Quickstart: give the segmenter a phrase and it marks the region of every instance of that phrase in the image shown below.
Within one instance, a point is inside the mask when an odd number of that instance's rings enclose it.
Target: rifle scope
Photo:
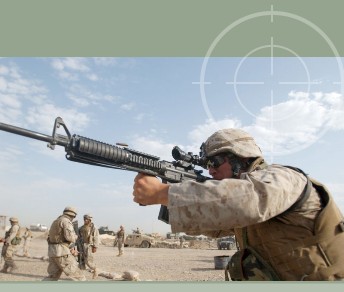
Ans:
[[[204,159],[199,157],[198,155],[195,155],[191,152],[186,153],[177,146],[175,146],[172,150],[172,155],[175,160],[180,161],[180,160],[184,161],[188,163],[191,163],[195,165],[202,166],[203,168],[204,164]]]

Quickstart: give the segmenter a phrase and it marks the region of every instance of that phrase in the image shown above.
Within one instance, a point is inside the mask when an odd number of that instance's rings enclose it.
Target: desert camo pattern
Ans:
[[[306,177],[302,174],[288,168],[278,165],[271,165],[264,169],[242,174],[240,179],[224,179],[219,181],[211,180],[201,183],[193,181],[188,181],[181,184],[171,184],[169,191],[169,200],[168,207],[172,232],[185,232],[189,234],[201,234],[214,237],[219,237],[234,233],[233,228],[239,228],[266,221],[286,211],[300,196],[307,182]],[[298,222],[289,222],[292,224],[301,225],[313,230],[313,220],[321,209],[321,203],[317,193],[313,187],[310,196],[299,212],[302,216],[298,216]],[[292,216],[282,216],[286,222],[294,220]]]
[[[59,257],[68,255],[72,254],[70,252],[69,244],[76,242],[77,236],[74,230],[71,220],[65,215],[61,215],[53,222],[50,228],[49,233],[49,239],[50,243],[48,247],[48,257]]]
[[[229,128],[220,130],[211,135],[204,144],[204,155],[209,157],[220,153],[224,153],[229,152],[234,154],[240,157],[262,157],[262,153],[259,147],[256,143],[251,135],[240,129]]]
[[[92,250],[93,247],[98,248],[100,243],[99,235],[99,231],[98,230],[94,225],[93,223],[90,223],[90,225],[83,225],[79,230],[80,236],[82,237],[83,241],[85,256],[84,254],[85,260],[85,264],[93,270],[96,270],[96,265],[94,256]]]
[[[5,237],[5,241],[2,248],[1,255],[4,259],[5,263],[4,264],[3,271],[7,271],[8,268],[12,268],[10,269],[16,268],[16,265],[14,261],[13,256],[15,254],[17,247],[17,245],[13,245],[11,242],[16,236],[20,229],[20,225],[19,227],[18,222],[17,220],[6,233]]]
[[[49,264],[47,270],[49,275],[42,280],[45,281],[57,281],[61,276],[64,272],[71,280],[76,281],[85,281],[86,279],[82,272],[79,268],[75,256],[71,254],[70,248],[70,244],[76,242],[77,236],[75,232],[71,221],[67,215],[61,215],[53,222],[50,228],[49,233],[49,241],[48,248]]]

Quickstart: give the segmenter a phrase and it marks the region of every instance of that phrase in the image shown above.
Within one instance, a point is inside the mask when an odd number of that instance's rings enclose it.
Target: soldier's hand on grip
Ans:
[[[134,179],[133,193],[134,199],[133,197],[134,202],[138,203],[142,205],[152,205],[156,204],[167,205],[168,201],[168,190],[169,186],[160,182],[156,177],[151,176],[140,173]]]

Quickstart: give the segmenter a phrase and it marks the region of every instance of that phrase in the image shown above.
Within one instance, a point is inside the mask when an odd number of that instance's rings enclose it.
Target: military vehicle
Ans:
[[[226,237],[220,238],[217,241],[217,246],[219,250],[225,249],[229,250],[234,249],[236,249],[236,245],[235,238],[231,236]]]
[[[124,247],[133,247],[150,248],[154,243],[154,238],[150,236],[142,234],[138,234],[134,233],[127,235],[127,236],[124,243]]]
[[[48,227],[45,225],[41,224],[37,224],[35,225],[30,225],[30,228],[28,228],[32,231],[37,231],[44,232],[48,230]]]
[[[98,229],[100,235],[101,234],[106,234],[114,236],[115,234],[115,232],[111,230],[108,230],[110,229],[106,226],[103,226]]]

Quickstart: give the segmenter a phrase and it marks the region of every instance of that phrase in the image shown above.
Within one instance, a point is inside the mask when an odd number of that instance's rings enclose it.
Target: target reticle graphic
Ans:
[[[227,86],[233,88],[235,98],[245,113],[253,118],[258,119],[258,115],[250,105],[250,103],[242,94],[242,87],[262,87],[267,91],[263,100],[258,101],[271,108],[271,114],[269,124],[272,131],[277,123],[287,123],[297,115],[299,110],[279,112],[278,116],[274,115],[273,108],[278,102],[275,92],[276,86],[292,91],[296,88],[306,94],[311,95],[311,93],[319,89],[320,82],[312,79],[312,74],[304,60],[292,46],[279,44],[277,38],[270,35],[265,35],[261,30],[262,38],[267,40],[266,44],[253,48],[248,48],[246,54],[240,61],[235,69],[234,78],[225,82]],[[201,69],[199,82],[192,83],[199,85],[202,104],[207,116],[210,121],[216,121],[215,117],[210,109],[207,98],[207,89],[211,86],[217,86],[210,80],[206,80],[206,72],[211,62],[214,51],[224,37],[230,36],[231,31],[244,23],[254,25],[254,20],[262,18],[268,18],[272,26],[276,18],[279,17],[312,30],[327,47],[335,62],[335,69],[338,73],[337,80],[332,80],[332,84],[338,86],[337,91],[343,95],[344,81],[344,73],[342,61],[336,48],[331,40],[324,31],[319,28],[316,24],[298,15],[281,11],[274,11],[272,5],[270,10],[251,14],[241,18],[232,23],[223,30],[214,40],[211,44],[203,60]],[[251,58],[259,53],[266,55],[267,50],[269,57],[269,71],[265,77],[269,75],[270,79],[255,80],[245,79],[245,75],[241,71],[250,66]],[[325,121],[317,131],[315,136],[307,142],[303,142],[295,145],[291,148],[276,151],[273,146],[273,141],[266,141],[271,147],[271,153],[274,155],[285,155],[299,151],[308,147],[322,137],[328,129]],[[275,58],[275,52],[284,53],[281,55],[290,57],[294,69],[297,74],[289,73],[287,80],[282,78],[283,74],[278,74],[280,69],[276,64],[279,58]],[[216,97],[209,95],[209,100],[216,101]],[[308,41],[307,36],[303,40]],[[297,75],[297,79],[292,79]]]

